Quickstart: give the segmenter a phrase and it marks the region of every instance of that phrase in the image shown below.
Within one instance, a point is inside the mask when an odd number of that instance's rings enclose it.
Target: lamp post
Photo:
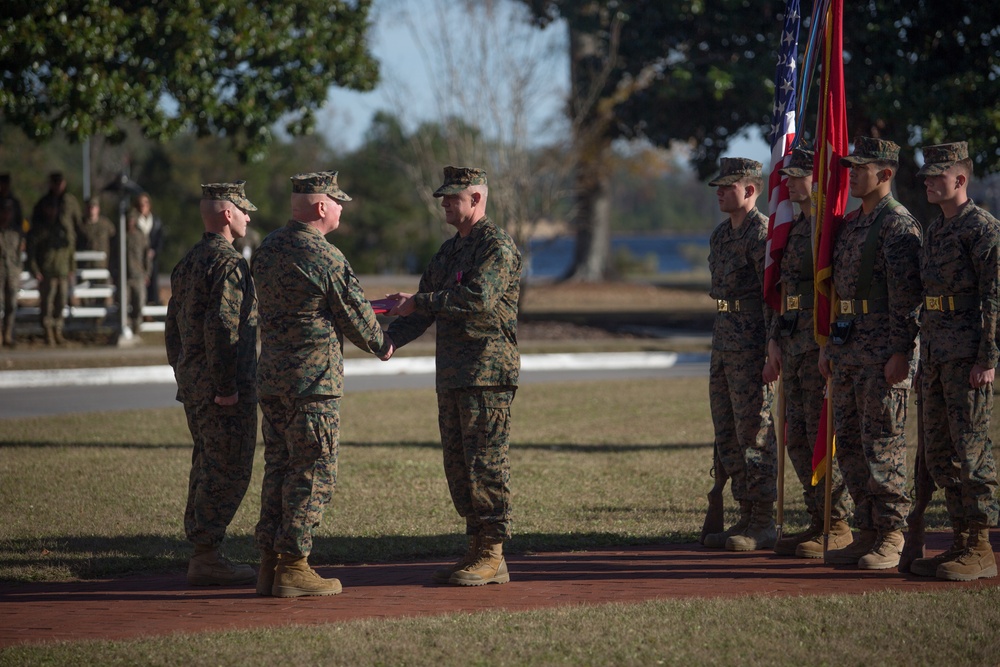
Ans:
[[[126,173],[122,172],[118,177],[102,188],[102,192],[109,192],[117,194],[119,198],[119,204],[118,255],[119,259],[118,274],[119,317],[118,340],[118,345],[128,345],[133,342],[134,334],[128,325],[128,292],[126,288],[127,274],[127,247],[126,243],[127,213],[130,197],[144,193],[143,188],[129,177]]]

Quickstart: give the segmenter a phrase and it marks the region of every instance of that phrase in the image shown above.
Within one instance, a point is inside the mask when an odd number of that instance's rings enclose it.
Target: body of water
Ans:
[[[617,235],[612,238],[612,257],[627,252],[631,259],[638,261],[648,261],[654,265],[658,273],[684,272],[707,266],[709,234],[691,234],[687,235]],[[530,262],[526,276],[532,278],[557,278],[565,274],[571,266],[576,240],[572,237],[558,237],[551,239],[530,241]]]

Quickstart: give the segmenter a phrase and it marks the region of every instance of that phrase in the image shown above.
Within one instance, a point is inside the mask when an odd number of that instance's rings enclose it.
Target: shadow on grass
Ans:
[[[523,443],[518,442],[510,444],[512,449],[592,454],[615,453],[627,453],[641,451],[670,451],[711,449],[711,443],[620,444],[608,443],[583,444],[577,443]],[[154,444],[97,442],[73,443],[39,440],[35,441],[0,442],[0,450],[7,449],[83,448],[96,449],[100,448],[145,450],[156,449],[191,449],[191,442]],[[353,448],[372,448],[379,447],[405,449],[411,448],[441,450],[440,441],[409,441],[355,442],[345,441],[340,443],[340,447]],[[263,448],[263,443],[259,442],[257,448]]]

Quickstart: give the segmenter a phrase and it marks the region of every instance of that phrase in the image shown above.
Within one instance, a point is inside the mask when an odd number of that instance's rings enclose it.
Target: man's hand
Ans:
[[[386,295],[387,299],[395,300],[398,303],[386,314],[390,316],[406,316],[411,314],[415,311],[415,306],[412,299],[413,295],[408,293],[394,293],[396,294]]]
[[[237,392],[229,396],[215,396],[214,401],[217,405],[224,406],[231,406],[237,404],[239,397],[239,393]]]
[[[826,346],[820,346],[819,353],[818,368],[821,375],[828,380],[832,377],[832,372],[830,363],[826,356]]]
[[[894,385],[906,379],[909,373],[909,364],[905,354],[899,353],[894,353],[889,359],[885,365],[884,370],[884,375],[886,382],[890,385]]]
[[[388,334],[384,334],[384,341],[388,343],[385,354],[379,357],[383,361],[388,361],[393,355],[396,348],[394,344]]]
[[[970,386],[975,389],[985,386],[990,383],[994,382],[995,374],[995,369],[991,368],[987,369],[977,364],[973,366],[973,367],[970,373]]]
[[[762,374],[762,378],[764,382],[769,384],[777,380],[780,374],[781,368],[781,352],[780,347],[775,339],[769,339],[767,349],[767,360],[763,368]]]

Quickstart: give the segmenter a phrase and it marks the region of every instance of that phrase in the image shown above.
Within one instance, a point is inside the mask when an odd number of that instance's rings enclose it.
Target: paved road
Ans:
[[[168,407],[176,405],[174,379],[169,366],[146,366],[140,367],[54,371],[0,371],[0,419],[73,413]],[[708,371],[708,353],[682,354],[666,352],[637,352],[629,353],[523,355],[522,360],[521,384],[575,381],[594,381],[615,379],[706,376]],[[420,388],[432,388],[434,384],[434,362],[432,357],[396,358],[387,363],[366,359],[348,359],[345,364],[345,389],[349,392]]]

